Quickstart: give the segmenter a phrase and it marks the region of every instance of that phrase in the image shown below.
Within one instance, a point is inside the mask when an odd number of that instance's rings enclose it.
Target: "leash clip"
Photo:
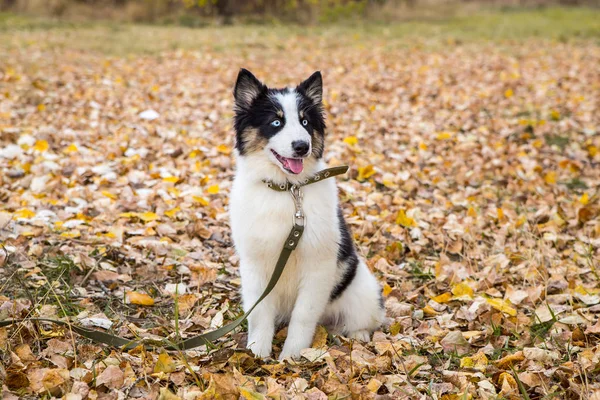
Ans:
[[[294,184],[290,188],[290,193],[294,202],[295,208],[295,212],[293,217],[293,221],[294,225],[305,226],[306,222],[306,216],[303,211],[302,206],[303,193],[302,192],[300,186]]]

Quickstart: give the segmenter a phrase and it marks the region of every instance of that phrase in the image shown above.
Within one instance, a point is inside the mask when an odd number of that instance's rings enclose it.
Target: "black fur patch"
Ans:
[[[290,89],[274,89],[268,88],[252,75],[249,71],[242,69],[239,74],[234,93],[236,101],[235,106],[234,127],[236,134],[236,148],[241,156],[257,149],[255,146],[246,146],[247,143],[255,143],[257,140],[249,140],[243,136],[250,132],[260,135],[267,141],[281,130],[285,125],[285,117],[281,115],[282,107],[275,98],[276,94],[286,92]],[[300,120],[307,119],[309,124],[303,128],[311,135],[313,143],[313,156],[320,159],[323,154],[323,148],[325,125],[321,97],[309,97],[308,93],[320,93],[315,89],[315,85],[321,85],[320,74],[315,79],[315,73],[308,80],[299,85],[296,89],[298,96],[298,111]],[[275,127],[270,124],[276,119],[281,120],[281,126]]]
[[[359,261],[351,234],[345,221],[340,207],[338,209],[338,215],[341,237],[341,242],[339,243],[338,256],[338,268],[345,268],[340,281],[335,285],[330,295],[330,301],[333,301],[340,296],[341,296],[344,291],[352,282],[356,274],[359,262]]]

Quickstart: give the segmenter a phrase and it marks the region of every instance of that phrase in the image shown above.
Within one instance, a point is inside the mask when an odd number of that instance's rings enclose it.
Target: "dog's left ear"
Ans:
[[[312,99],[315,104],[322,103],[322,77],[320,71],[316,71],[307,79],[298,85],[297,89],[302,92],[308,97]]]
[[[236,82],[234,90],[235,105],[242,109],[248,109],[260,94],[266,91],[267,87],[254,76],[249,70],[242,68],[239,73]]]

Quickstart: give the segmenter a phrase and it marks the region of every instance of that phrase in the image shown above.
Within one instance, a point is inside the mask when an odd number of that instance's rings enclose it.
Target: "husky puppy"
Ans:
[[[290,193],[274,191],[265,184],[265,180],[274,184],[299,183],[328,167],[323,160],[325,127],[322,99],[322,77],[318,71],[294,88],[272,89],[264,85],[249,70],[241,69],[234,89],[235,107],[236,157],[237,165],[230,201],[230,215],[233,241],[240,259],[241,291],[244,309],[248,310],[263,292],[271,276],[285,241],[293,225],[294,203]],[[340,209],[335,178],[330,178],[302,187],[306,227],[298,245],[292,254],[277,285],[249,316],[248,348],[258,357],[270,357],[276,325],[289,322],[287,338],[279,359],[298,357],[301,350],[310,346],[318,323],[328,326],[330,331],[367,342],[372,332],[385,320],[380,286],[364,262],[358,255],[350,232]]]

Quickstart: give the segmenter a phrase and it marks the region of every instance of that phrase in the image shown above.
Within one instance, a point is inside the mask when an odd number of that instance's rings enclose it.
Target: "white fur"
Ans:
[[[298,246],[292,254],[276,287],[255,309],[249,317],[248,347],[258,356],[265,357],[271,354],[273,336],[277,324],[289,321],[288,335],[279,359],[298,356],[302,348],[310,347],[316,326],[319,322],[327,324],[336,332],[361,340],[368,340],[370,333],[380,325],[384,317],[379,301],[380,287],[364,262],[360,262],[355,278],[338,299],[330,303],[329,298],[333,288],[339,279],[340,271],[337,264],[337,257],[340,229],[337,215],[338,199],[335,177],[302,188],[304,195],[303,208],[307,218],[306,228]],[[248,310],[262,293],[272,273],[283,246],[293,224],[294,205],[290,193],[270,190],[261,180],[267,179],[277,183],[288,181],[296,183],[327,167],[323,161],[306,158],[303,172],[295,176],[282,170],[270,151],[271,146],[291,147],[291,141],[296,140],[301,131],[309,135],[300,125],[297,116],[295,92],[291,91],[280,99],[286,115],[286,127],[271,139],[264,150],[244,156],[237,156],[237,168],[230,200],[230,210],[232,235],[240,260],[240,270],[242,281],[242,297],[244,309]]]
[[[284,93],[279,93],[274,96],[278,103],[282,106],[285,118],[285,122],[283,128],[273,137],[269,140],[268,148],[274,150],[281,156],[290,158],[294,157],[292,146],[292,142],[297,141],[304,141],[311,144],[311,138],[309,133],[303,128],[299,119],[297,105],[297,93],[291,89]],[[274,155],[269,152],[269,158],[285,172],[283,168]]]

